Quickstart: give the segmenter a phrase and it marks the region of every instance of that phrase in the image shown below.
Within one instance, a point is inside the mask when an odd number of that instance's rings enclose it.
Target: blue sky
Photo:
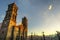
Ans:
[[[42,31],[43,32],[44,30],[45,34],[54,34],[56,30],[57,31],[60,31],[60,0],[0,0],[0,24],[2,22],[5,16],[7,8],[8,8],[8,4],[15,2],[18,7],[18,13],[17,20],[17,24],[18,24],[22,21],[22,17],[26,16],[28,20],[28,34],[30,35],[31,32],[35,32],[35,34],[40,35]]]

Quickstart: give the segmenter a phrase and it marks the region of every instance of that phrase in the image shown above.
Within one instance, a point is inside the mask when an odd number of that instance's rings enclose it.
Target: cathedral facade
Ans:
[[[0,40],[27,40],[27,29],[28,31],[27,27],[28,23],[26,22],[28,21],[26,17],[24,17],[22,18],[22,22],[21,23],[23,24],[17,25],[16,26],[16,22],[17,12],[18,8],[15,3],[12,3],[8,5],[8,10],[6,11],[6,15],[3,21],[1,28],[0,36]]]

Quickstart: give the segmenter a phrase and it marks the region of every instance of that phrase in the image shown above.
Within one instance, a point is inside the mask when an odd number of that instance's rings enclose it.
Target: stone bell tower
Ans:
[[[10,40],[12,32],[11,34],[12,30],[12,28],[16,26],[16,22],[17,12],[18,8],[15,3],[10,4],[8,6],[8,10],[6,11],[6,15],[3,21],[1,28],[2,32],[1,30],[1,36],[2,40],[6,40],[4,39],[9,40]]]
[[[27,40],[27,35],[28,27],[27,29],[28,23],[28,21],[26,17],[25,17],[23,18],[22,19],[22,23],[24,28],[23,31],[23,35],[24,39],[22,40]]]

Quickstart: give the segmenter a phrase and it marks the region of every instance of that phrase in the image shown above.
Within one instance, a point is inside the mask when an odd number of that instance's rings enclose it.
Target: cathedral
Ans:
[[[16,20],[18,7],[17,6],[15,3],[12,3],[8,5],[8,8],[6,12],[6,15],[2,23],[1,29],[0,32],[0,40],[27,40],[27,30],[28,32],[27,25],[28,25],[27,21],[28,21],[26,17],[24,17],[23,16],[22,21],[20,25],[16,25]]]

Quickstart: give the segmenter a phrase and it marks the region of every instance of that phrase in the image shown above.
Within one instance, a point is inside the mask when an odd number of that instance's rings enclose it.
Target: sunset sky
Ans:
[[[46,35],[53,34],[57,33],[56,32],[56,31],[60,31],[60,0],[0,0],[0,22],[1,24],[6,14],[6,11],[8,7],[8,4],[15,2],[18,7],[18,13],[17,20],[17,24],[20,24],[21,20],[22,22],[22,17],[26,16],[28,20],[28,34],[30,35],[32,31],[34,34],[34,31],[36,35],[39,35],[44,31]]]

